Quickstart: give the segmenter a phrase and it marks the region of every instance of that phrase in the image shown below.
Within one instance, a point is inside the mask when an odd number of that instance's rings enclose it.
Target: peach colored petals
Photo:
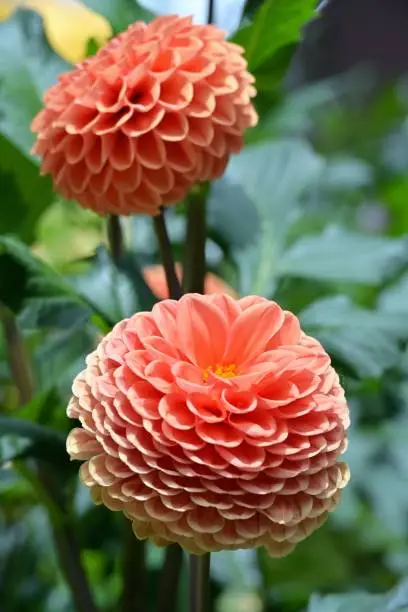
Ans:
[[[146,282],[155,296],[160,299],[165,299],[169,297],[169,294],[163,265],[147,265],[143,270],[143,275]],[[225,293],[237,299],[238,295],[233,288],[228,285],[225,281],[216,275],[210,272],[206,274],[204,290],[206,294]],[[176,273],[180,282],[182,281],[183,271],[181,264],[177,263],[175,265]]]
[[[94,501],[123,512],[131,520],[137,538],[150,538],[158,547],[176,542],[192,553],[264,546],[271,556],[285,556],[302,540],[319,527],[339,502],[341,490],[349,479],[348,467],[337,459],[345,451],[349,414],[342,387],[323,347],[301,331],[297,317],[262,297],[248,297],[236,300],[225,294],[206,295],[188,294],[178,301],[165,300],[156,304],[151,312],[141,312],[117,324],[87,359],[86,369],[75,378],[68,416],[81,422],[69,435],[66,446],[72,459],[84,460],[80,472],[83,483],[91,488]]]
[[[243,131],[257,123],[257,115],[251,102],[256,92],[253,86],[254,78],[247,71],[242,47],[224,40],[224,32],[213,25],[193,25],[191,19],[174,16],[157,17],[151,23],[135,22],[128,30],[112,40],[93,57],[76,66],[74,70],[61,75],[57,84],[50,88],[44,98],[45,106],[33,120],[32,129],[38,136],[32,152],[42,157],[41,172],[52,176],[56,192],[101,214],[110,213],[125,215],[135,213],[157,214],[160,206],[176,203],[182,199],[193,184],[221,176],[231,154],[241,150]]]

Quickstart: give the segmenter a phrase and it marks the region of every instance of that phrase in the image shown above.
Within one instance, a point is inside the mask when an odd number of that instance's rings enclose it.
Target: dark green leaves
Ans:
[[[44,90],[52,84],[60,73],[70,67],[51,51],[44,36],[41,24],[41,19],[36,14],[25,11],[19,11],[9,20],[0,24],[0,132],[28,156],[35,137],[30,132],[29,127],[34,116],[42,108],[42,95]]]
[[[136,21],[140,20],[148,22],[153,18],[153,14],[149,11],[141,6],[134,0],[116,0],[113,2],[110,0],[86,0],[85,4],[108,19],[114,29],[115,33],[119,33],[126,29],[130,25]]]
[[[41,425],[20,419],[0,415],[0,435],[12,434],[20,437],[29,439],[29,441],[52,445],[56,448],[61,449],[61,444],[65,443],[64,437],[52,430]]]
[[[265,0],[255,14],[253,18],[253,23],[244,27],[235,34],[233,41],[245,47],[245,55],[248,60],[249,69],[256,78],[256,84],[258,95],[254,103],[261,114],[260,128],[252,133],[262,135],[263,116],[265,111],[275,105],[281,93],[285,76],[289,67],[301,34],[302,27],[314,17],[316,4],[315,0]]]
[[[13,145],[10,140],[0,133],[0,190],[2,201],[2,206],[0,212],[0,224],[3,232],[12,232],[18,234],[25,242],[32,242],[35,237],[35,225],[42,212],[51,204],[53,196],[50,178],[39,179],[37,164]],[[0,100],[2,94],[0,85]]]
[[[41,21],[38,15],[26,10],[16,12],[8,21],[0,23],[0,188],[2,196],[2,204],[0,214],[0,225],[3,232],[8,231],[19,234],[26,242],[32,242],[35,236],[35,224],[42,213],[51,204],[53,197],[50,179],[39,177],[37,162],[29,153],[35,137],[30,131],[31,121],[42,106],[42,92],[55,81],[58,74],[67,69],[68,65],[51,51],[43,33]]]
[[[0,415],[0,470],[7,462],[28,458],[40,459],[51,463],[65,469],[69,468],[69,460],[66,452],[65,443],[65,436],[49,427],[18,418]]]
[[[76,324],[84,324],[89,320],[92,315],[91,309],[84,304],[81,304],[75,296],[62,296],[54,296],[34,298],[30,299],[26,306],[22,311],[19,318],[20,325],[25,329],[43,329],[49,328],[66,329]]]
[[[69,286],[59,274],[50,266],[33,255],[29,248],[12,236],[0,236],[0,300],[15,313],[20,312],[25,301],[31,297],[58,296],[65,296],[71,293]]]
[[[104,316],[108,321],[116,321],[129,316],[142,309],[150,309],[156,300],[145,283],[136,257],[130,253],[123,256],[117,266],[113,264],[107,251],[101,247],[91,262],[85,274],[77,275],[70,280],[71,284],[75,291]]]
[[[244,28],[234,37],[234,41],[245,47],[250,70],[252,71],[258,68],[281,48],[299,40],[302,26],[312,18],[315,12],[316,1],[312,0],[266,0],[255,15],[252,25]]]

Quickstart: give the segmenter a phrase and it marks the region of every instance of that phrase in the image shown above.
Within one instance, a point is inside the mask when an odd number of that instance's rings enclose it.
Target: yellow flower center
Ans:
[[[215,367],[211,366],[207,367],[203,372],[203,381],[207,381],[209,377],[209,373],[211,372],[216,375],[226,379],[233,378],[236,374],[236,364],[232,364],[226,365],[216,364]]]

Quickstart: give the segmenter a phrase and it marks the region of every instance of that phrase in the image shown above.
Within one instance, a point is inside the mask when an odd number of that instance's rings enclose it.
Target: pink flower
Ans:
[[[225,294],[204,295],[188,294],[178,301],[166,300],[155,305],[152,311],[139,313],[117,324],[88,358],[86,368],[73,383],[73,397],[68,408],[68,416],[79,420],[82,426],[71,431],[66,445],[72,459],[84,460],[80,470],[82,482],[91,488],[94,501],[124,512],[132,521],[137,538],[149,538],[160,547],[176,542],[192,553],[264,546],[272,556],[282,556],[321,525],[339,502],[340,492],[349,479],[348,466],[337,461],[345,449],[349,415],[342,387],[323,346],[300,330],[298,319],[275,303],[256,296],[236,300]]]
[[[145,267],[143,270],[143,274],[145,281],[149,286],[154,295],[160,299],[165,299],[169,297],[169,293],[166,280],[164,268],[162,265],[151,265]],[[223,279],[212,273],[207,273],[205,279],[205,285],[204,289],[206,294],[221,293],[226,293],[232,297],[238,297],[238,294]],[[177,263],[175,266],[179,281],[182,281],[183,270],[181,264]]]
[[[56,191],[101,214],[110,213],[125,215],[136,213],[157,214],[161,205],[178,203],[195,183],[219,177],[223,172],[231,154],[241,150],[243,131],[257,123],[257,115],[250,100],[256,93],[253,86],[254,78],[247,71],[242,48],[224,39],[224,33],[213,25],[193,25],[190,18],[166,16],[157,18],[147,25],[139,20],[125,32],[112,40],[96,55],[80,64],[73,70],[61,75],[57,84],[50,88],[44,98],[45,107],[32,122],[32,129],[38,136],[33,152],[42,158],[41,172],[52,176]]]

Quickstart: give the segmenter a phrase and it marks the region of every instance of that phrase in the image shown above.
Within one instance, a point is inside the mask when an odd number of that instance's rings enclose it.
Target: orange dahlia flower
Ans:
[[[224,33],[214,25],[193,25],[190,18],[167,16],[157,18],[147,25],[139,20],[119,36],[113,39],[93,57],[78,65],[73,71],[62,74],[57,84],[51,87],[45,95],[45,107],[32,122],[32,129],[38,136],[32,152],[42,157],[41,173],[52,175],[55,189],[67,198],[76,200],[83,206],[100,213],[130,214],[139,213],[157,214],[160,206],[177,203],[194,183],[215,178],[222,175],[231,153],[240,151],[244,129],[257,124],[257,115],[250,101],[255,94],[254,79],[247,71],[242,47],[224,40]]]
[[[164,268],[162,265],[151,265],[145,267],[143,270],[143,274],[145,281],[155,296],[160,299],[165,299],[169,297],[169,293]],[[206,294],[225,293],[233,297],[238,297],[238,294],[223,279],[212,273],[207,273],[205,278],[204,291]],[[180,263],[176,263],[175,266],[177,276],[180,282],[182,281],[183,269]]]
[[[84,460],[80,472],[83,483],[92,489],[93,500],[115,510],[122,510],[132,521],[137,538],[150,538],[159,547],[176,541],[191,553],[264,546],[272,556],[283,556],[324,522],[328,512],[334,509],[349,476],[347,466],[337,460],[346,447],[345,431],[349,425],[348,409],[338,376],[321,344],[301,331],[297,317],[262,297],[247,297],[237,300],[223,294],[206,295],[188,294],[178,301],[165,300],[156,304],[151,312],[141,312],[117,324],[88,358],[86,369],[75,379],[67,416],[80,420],[82,426],[70,432],[66,446],[72,459]]]

